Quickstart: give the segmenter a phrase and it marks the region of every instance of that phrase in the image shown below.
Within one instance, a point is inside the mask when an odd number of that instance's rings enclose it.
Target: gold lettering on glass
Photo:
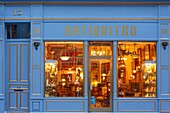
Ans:
[[[136,26],[131,26],[130,29],[131,36],[136,36]]]
[[[70,31],[70,26],[66,26],[65,29],[66,27],[66,36],[71,36]]]
[[[107,31],[106,33],[107,29],[105,26],[102,26],[102,36],[106,36],[106,35]]]
[[[124,25],[126,26],[122,26],[122,35],[124,36],[128,36],[128,26]]]
[[[100,33],[99,29],[100,30],[98,26],[95,26],[94,29],[94,35],[98,37],[99,35],[99,31]]]

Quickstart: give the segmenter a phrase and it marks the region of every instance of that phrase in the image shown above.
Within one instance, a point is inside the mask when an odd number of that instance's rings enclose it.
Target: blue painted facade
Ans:
[[[56,97],[44,98],[44,41],[83,41],[84,45],[88,45],[88,41],[113,41],[113,79],[111,80],[113,83],[112,112],[170,112],[170,55],[170,47],[169,49],[170,37],[169,27],[170,21],[170,3],[168,0],[160,1],[156,1],[157,3],[146,5],[145,2],[143,3],[131,1],[131,3],[126,2],[127,6],[122,3],[113,3],[116,1],[109,1],[111,4],[102,5],[102,1],[93,3],[86,1],[84,3],[80,2],[70,1],[66,4],[63,2],[38,2],[40,1],[25,3],[27,2],[14,2],[12,0],[6,1],[0,2],[0,106],[0,112],[15,110],[18,111],[43,112],[64,112],[71,111],[88,112],[89,108],[88,89],[89,85],[88,80],[88,46],[84,47],[84,97]],[[157,98],[117,98],[117,55],[117,41],[153,41],[157,42]],[[7,23],[22,23],[26,22],[30,24],[30,39],[7,39]],[[40,45],[36,51],[33,44],[33,43],[38,41]],[[164,50],[162,46],[162,42],[169,42],[165,50]],[[23,89],[23,92],[16,93],[14,88],[19,88]],[[99,29],[98,33],[95,32],[95,28]],[[75,33],[75,29],[79,31]],[[106,31],[103,34],[103,29]],[[165,4],[161,2],[167,2]],[[152,0],[148,2],[153,2]]]

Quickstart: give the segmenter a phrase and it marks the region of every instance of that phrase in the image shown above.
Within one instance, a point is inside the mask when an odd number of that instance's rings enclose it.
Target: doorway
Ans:
[[[7,66],[6,70],[7,69],[6,73],[7,85],[6,90],[7,88],[7,111],[28,111],[29,109],[29,64],[30,60],[29,53],[29,42],[14,42],[10,41],[12,42],[7,42]]]
[[[89,86],[90,84],[89,91],[89,111],[96,112],[105,112],[112,111],[112,92],[113,94],[112,88],[113,84],[112,75],[112,43],[110,42],[89,42]]]

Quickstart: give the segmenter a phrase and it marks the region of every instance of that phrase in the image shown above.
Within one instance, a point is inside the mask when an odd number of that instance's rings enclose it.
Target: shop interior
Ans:
[[[117,61],[117,91],[118,97],[156,97],[156,42],[118,42]],[[76,97],[83,96],[84,79],[83,56],[83,42],[45,42],[45,97]],[[92,86],[91,91],[91,97],[96,99],[94,100],[100,104],[91,104],[95,107],[106,107],[110,105],[110,89],[111,81],[110,83],[111,78],[112,58],[112,42],[89,42],[89,54],[88,52],[89,60],[89,72],[90,82]]]
[[[118,45],[118,82],[118,90],[117,88],[118,97],[156,97],[156,43],[154,42],[119,42]]]
[[[45,97],[78,97],[83,96],[83,87],[84,79],[83,74],[84,76],[83,63],[83,42],[45,42]]]

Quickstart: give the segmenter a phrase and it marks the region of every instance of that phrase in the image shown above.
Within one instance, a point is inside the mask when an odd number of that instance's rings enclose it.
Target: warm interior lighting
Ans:
[[[81,72],[80,75],[81,79],[83,79],[83,72]]]
[[[132,57],[135,59],[139,57],[141,55],[139,55],[135,53],[134,55],[133,53]]]
[[[62,82],[65,82],[67,80],[63,79],[62,78]]]
[[[106,73],[103,73],[102,76],[106,76]]]
[[[118,58],[118,60],[126,60],[128,59],[124,57],[122,58]]]
[[[69,59],[70,57],[66,55],[66,46],[65,48],[64,52],[65,51],[63,56],[60,56],[61,60],[65,61]]]
[[[67,56],[62,56],[60,57],[62,61],[63,59],[65,61],[69,59],[71,57]]]
[[[126,67],[126,66],[123,60],[122,61],[120,67]]]

